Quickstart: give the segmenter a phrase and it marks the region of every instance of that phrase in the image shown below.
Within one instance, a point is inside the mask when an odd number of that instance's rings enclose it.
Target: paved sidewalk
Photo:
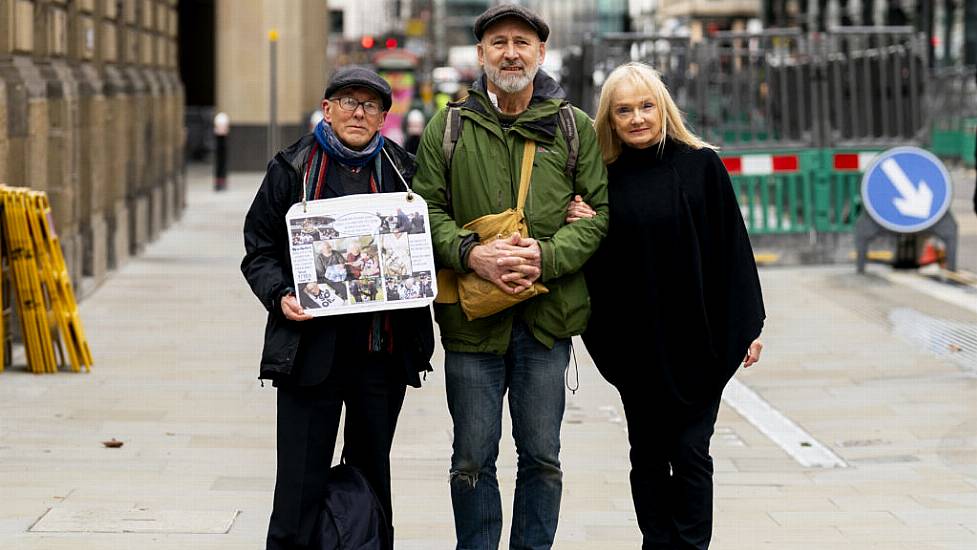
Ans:
[[[84,301],[81,308],[96,364],[91,374],[30,375],[19,366],[0,374],[0,549],[24,550],[261,549],[274,482],[275,390],[255,380],[265,315],[238,272],[243,214],[258,183],[258,175],[234,175],[228,193],[211,193],[208,171],[191,171],[190,205],[183,219]],[[971,339],[977,339],[977,291],[953,290],[950,303],[936,300],[873,269],[868,276],[856,277],[853,267],[764,269],[762,276],[769,316],[762,364],[737,378],[847,464],[843,469],[805,468],[729,405],[722,408],[713,444],[717,484],[715,549],[961,549],[977,547],[977,381]],[[639,549],[640,545],[627,482],[627,441],[620,403],[611,387],[600,379],[582,345],[576,345],[581,389],[569,397],[563,441],[564,497],[556,549]],[[440,353],[423,389],[409,390],[393,451],[395,512],[399,550],[440,550],[454,547],[447,479],[451,426],[445,403]],[[510,437],[505,435],[498,474],[507,500],[511,499],[515,460]],[[104,448],[99,442],[115,437],[125,443],[118,449]]]

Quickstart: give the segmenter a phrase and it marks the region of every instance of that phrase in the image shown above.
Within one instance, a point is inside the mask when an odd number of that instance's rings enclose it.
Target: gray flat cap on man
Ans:
[[[520,19],[526,23],[535,30],[541,42],[546,42],[549,34],[550,30],[546,22],[539,16],[527,8],[520,5],[512,4],[501,4],[492,7],[483,12],[475,21],[473,29],[474,34],[477,40],[481,41],[483,35],[487,28],[504,18],[511,17]]]
[[[324,98],[328,99],[339,90],[346,87],[355,86],[367,88],[376,92],[383,102],[383,111],[389,111],[392,104],[391,87],[385,80],[372,70],[361,66],[352,65],[340,68],[334,74],[324,93]]]

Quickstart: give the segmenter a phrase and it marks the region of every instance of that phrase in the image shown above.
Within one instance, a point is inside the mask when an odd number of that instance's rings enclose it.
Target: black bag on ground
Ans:
[[[393,546],[382,506],[363,474],[356,468],[347,464],[340,464],[330,468],[326,496],[319,519],[319,526],[315,532],[319,543],[313,547],[323,550],[392,550]]]

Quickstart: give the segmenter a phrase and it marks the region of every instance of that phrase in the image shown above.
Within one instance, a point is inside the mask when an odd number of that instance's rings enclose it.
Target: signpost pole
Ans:
[[[279,133],[277,115],[277,43],[279,36],[277,29],[272,29],[268,34],[270,50],[269,81],[269,118],[267,148],[268,146],[267,158],[272,159],[277,152]]]

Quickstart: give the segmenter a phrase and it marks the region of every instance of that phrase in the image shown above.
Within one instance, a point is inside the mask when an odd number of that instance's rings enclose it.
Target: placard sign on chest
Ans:
[[[294,284],[300,304],[311,316],[322,316],[429,306],[437,292],[433,252],[426,202],[416,194],[400,193],[354,195],[295,204],[289,210],[286,217]]]

